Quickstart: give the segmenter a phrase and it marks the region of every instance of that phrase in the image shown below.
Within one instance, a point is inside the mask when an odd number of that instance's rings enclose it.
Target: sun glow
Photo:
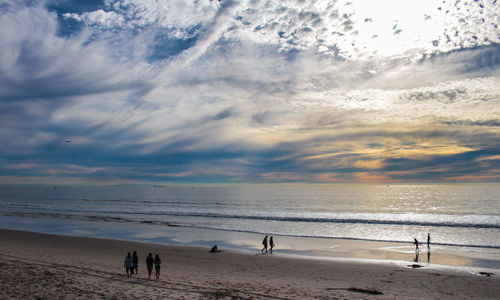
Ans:
[[[457,2],[451,3],[429,0],[414,1],[400,0],[384,0],[378,1],[362,0],[360,1],[346,1],[342,5],[350,10],[344,15],[349,19],[344,28],[349,29],[346,36],[332,37],[337,43],[340,39],[339,48],[344,50],[344,54],[352,58],[385,57],[389,56],[412,55],[413,50],[417,55],[428,52],[452,50],[454,44],[462,42],[454,41],[461,31],[466,31],[467,26],[477,26],[482,20],[467,20],[461,17],[464,11],[477,10],[479,14],[483,14],[483,7],[470,3],[463,3]],[[461,37],[474,41],[483,37],[471,36]]]

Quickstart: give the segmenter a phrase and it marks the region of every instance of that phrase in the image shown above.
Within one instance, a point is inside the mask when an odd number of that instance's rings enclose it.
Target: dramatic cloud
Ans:
[[[372,1],[148,1],[144,0],[66,1],[8,1],[0,5],[0,140],[0,181],[4,183],[142,183],[178,181],[191,182],[279,182],[284,181],[329,182],[464,181],[498,181],[500,174],[500,41],[496,1],[407,1],[385,0],[376,4]]]

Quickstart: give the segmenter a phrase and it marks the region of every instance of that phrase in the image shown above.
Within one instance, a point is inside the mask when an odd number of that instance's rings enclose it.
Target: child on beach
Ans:
[[[133,270],[135,270],[135,274],[139,273],[138,272],[138,263],[139,259],[136,251],[133,251],[133,256],[132,254],[133,260]]]
[[[161,260],[158,254],[155,257],[154,261],[156,276],[156,278],[158,281],[160,274]]]
[[[133,258],[131,256],[130,252],[129,252],[126,257],[124,262],[124,266],[126,270],[127,276],[128,279],[133,273]]]
[[[152,257],[152,253],[149,253],[149,254],[146,260],[146,264],[148,273],[149,279],[151,279],[151,276],[154,263],[154,258]]]

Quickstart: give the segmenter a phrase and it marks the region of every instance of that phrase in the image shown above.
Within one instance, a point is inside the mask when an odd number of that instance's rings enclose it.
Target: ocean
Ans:
[[[440,247],[458,247],[462,249],[491,249],[496,256],[500,247],[500,184],[399,184],[395,185],[363,184],[213,184],[205,185],[125,186],[0,186],[0,227],[6,229],[18,229],[51,233],[137,240],[150,242],[199,245],[206,246],[216,243],[222,244],[226,247],[253,250],[260,248],[260,235],[274,235],[277,240],[292,239],[298,240],[311,239],[326,244],[335,239],[358,241],[400,243],[411,247],[414,237],[425,244],[429,232],[432,245]],[[256,238],[254,245],[250,240]]]

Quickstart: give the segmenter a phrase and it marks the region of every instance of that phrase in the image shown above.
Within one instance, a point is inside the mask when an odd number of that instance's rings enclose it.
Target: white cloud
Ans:
[[[423,57],[426,53],[470,46],[471,36],[463,29],[474,23],[469,32],[478,33],[475,44],[487,44],[492,33],[476,22],[479,17],[493,23],[490,1],[486,3],[481,16],[478,12],[463,22],[465,8],[450,15],[437,9],[434,0],[421,7],[406,3],[413,9],[400,12],[407,6],[391,0],[393,10],[378,11],[370,2],[320,1],[240,1],[123,1],[106,1],[104,8],[80,14],[68,13],[63,16],[84,22],[88,26],[76,35],[61,37],[58,33],[57,16],[40,5],[28,6],[17,4],[15,9],[0,14],[0,104],[4,111],[0,113],[0,143],[10,145],[0,153],[35,153],[48,145],[65,153],[73,148],[60,148],[59,142],[68,138],[74,141],[70,146],[92,149],[97,153],[143,156],[174,153],[197,154],[212,151],[254,152],[290,145],[283,157],[292,160],[338,149],[359,149],[370,143],[374,135],[388,136],[398,130],[410,133],[421,130],[447,130],[457,124],[467,127],[471,124],[493,124],[500,114],[499,78],[496,48],[488,47],[457,51],[417,61],[413,57]],[[164,60],[150,60],[155,37],[162,34],[181,39],[196,37],[193,44]],[[200,169],[209,169],[210,159],[201,160],[197,165],[189,163],[190,170],[174,170],[180,174],[200,174]],[[431,27],[450,30],[456,27],[458,34],[442,45],[443,30],[428,32]],[[416,134],[407,137],[385,137],[391,144],[411,140]],[[239,157],[230,161],[248,165],[262,163]],[[220,173],[228,172],[236,176],[238,167],[220,167]],[[354,160],[332,161],[332,166],[344,166]],[[450,144],[460,144],[459,138],[450,137]],[[490,55],[492,63],[480,63]],[[480,132],[491,134],[485,125]],[[389,42],[397,42],[398,48],[390,46]]]
[[[497,7],[494,0],[478,2],[468,1],[442,2],[430,0],[419,1],[403,0],[394,0],[370,1],[366,0],[316,1],[215,1],[205,0],[199,1],[107,0],[104,9],[78,14],[67,14],[66,16],[85,21],[89,26],[95,26],[100,30],[115,30],[117,26],[132,29],[154,28],[158,30],[168,31],[169,36],[180,39],[186,39],[205,32],[217,32],[217,39],[221,37],[227,39],[272,46],[284,51],[295,49],[314,51],[335,56],[339,55],[349,59],[364,59],[390,57],[420,57],[424,53],[435,53],[499,42]]]
[[[94,25],[103,27],[112,28],[121,27],[125,25],[125,19],[123,16],[116,13],[112,11],[106,12],[100,9],[100,10],[95,11],[88,13],[83,14],[81,18],[83,20],[90,25]]]
[[[76,20],[83,21],[90,26],[96,26],[100,29],[105,29],[112,30],[119,26],[129,29],[143,29],[149,27],[153,27],[161,29],[168,29],[176,38],[186,38],[199,32],[199,29],[213,20],[220,6],[219,1],[201,0],[195,1],[173,0],[175,1],[134,0],[106,0],[104,9],[80,13],[66,13],[64,17],[73,18]]]
[[[272,44],[283,50],[287,50],[296,48],[314,50],[341,56],[351,59],[408,55],[415,55],[414,50],[418,49],[418,54],[452,50],[500,41],[498,34],[496,6],[491,0],[483,4],[472,1],[464,1],[448,4],[430,0],[417,2],[396,0],[372,1],[347,1],[281,1],[277,2],[261,1],[241,1],[234,13],[233,22],[225,37],[243,40],[250,40],[257,43]]]

